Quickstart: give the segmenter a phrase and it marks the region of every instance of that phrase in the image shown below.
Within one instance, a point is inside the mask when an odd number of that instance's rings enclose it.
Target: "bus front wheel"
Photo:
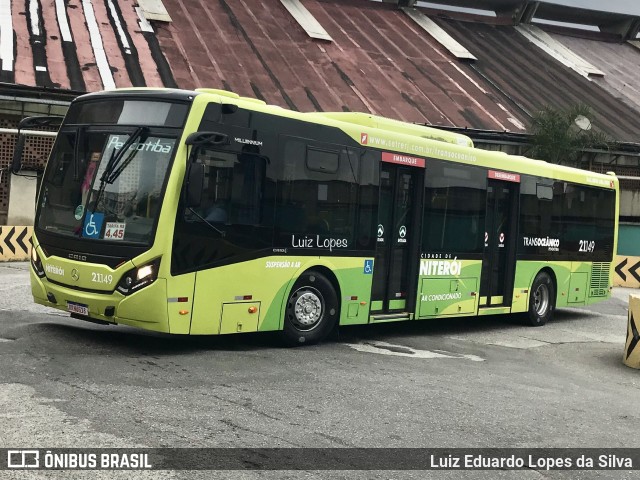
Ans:
[[[530,291],[529,299],[528,320],[530,325],[535,326],[541,326],[547,323],[552,318],[555,307],[556,296],[555,291],[555,286],[553,280],[549,274],[545,272],[540,272],[535,278]]]
[[[289,296],[286,307],[282,336],[285,344],[293,346],[316,343],[322,340],[331,332],[339,317],[339,308],[338,297],[332,284],[323,274],[313,271],[309,271],[300,276],[294,285]]]

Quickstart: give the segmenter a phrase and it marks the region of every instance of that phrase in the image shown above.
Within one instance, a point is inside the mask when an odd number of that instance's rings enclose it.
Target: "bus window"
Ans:
[[[184,123],[188,110],[188,105],[179,103],[137,100],[110,100],[93,101],[71,104],[64,123],[71,124],[89,124],[138,125],[176,127],[181,127]]]
[[[307,148],[306,164],[308,169],[314,171],[325,173],[335,173],[338,171],[339,163],[339,151],[325,151],[313,148]]]
[[[524,175],[522,177],[520,191],[520,234],[529,237],[542,237],[553,236],[554,232],[552,225],[552,211],[556,209],[554,206],[562,192],[549,180]],[[518,244],[523,246],[523,241]]]
[[[550,185],[541,184],[537,184],[536,186],[536,190],[537,198],[541,200],[549,200],[549,201],[553,200],[553,187]]]
[[[367,150],[362,154],[360,162],[358,196],[357,203],[358,207],[356,224],[357,228],[356,235],[356,249],[367,250],[373,250],[376,246],[378,217],[378,209],[379,177],[380,173],[379,164],[380,153]],[[352,154],[350,158],[355,158]]]
[[[258,155],[244,152],[240,154],[212,150],[204,148],[200,148],[196,162],[205,164],[205,181],[203,197],[200,213],[204,219],[209,222],[233,225],[258,225],[261,221],[261,210],[262,188],[265,171],[265,158]]]
[[[486,187],[486,172],[479,168],[462,165],[448,165],[444,162],[432,160],[427,163],[422,247],[424,252],[435,253],[482,253],[484,246]]]
[[[269,161],[266,157],[250,152],[248,145],[242,153],[216,150],[199,146],[196,162],[204,164],[205,168],[204,190],[201,205],[194,210],[186,209],[178,216],[174,236],[174,254],[172,258],[172,271],[177,273],[229,262],[243,254],[272,246],[272,218],[262,213],[269,208],[268,201],[264,196],[266,167]]]
[[[603,260],[610,261],[613,249],[613,230],[615,206],[613,192],[609,190],[581,185],[567,183],[565,187],[563,214],[563,227],[562,238],[571,250],[580,254],[598,254],[604,256]]]
[[[521,186],[520,221],[520,236],[526,238],[551,238],[559,241],[559,248],[551,249],[545,245],[536,246],[521,240],[518,247],[520,253],[547,258],[570,260],[582,259],[587,257],[593,260],[610,261],[613,248],[613,234],[615,203],[615,191],[567,182],[523,175]]]
[[[111,160],[127,144],[130,134],[125,132],[109,133],[88,129],[60,133],[49,160],[51,166],[44,175],[37,226],[47,232],[97,241],[109,241],[149,244],[152,238],[154,225],[160,212],[162,190],[171,160],[175,139],[158,134],[135,140],[117,163],[111,164]],[[89,235],[84,228],[87,220],[87,211],[101,219],[96,230]],[[113,232],[119,232],[116,237]]]
[[[285,141],[282,160],[281,177],[278,187],[275,220],[278,238],[278,246],[292,246],[292,236],[309,234],[346,241],[347,249],[357,248],[354,240],[355,232],[357,203],[359,160],[357,153],[339,145],[310,145],[303,139],[292,138]]]

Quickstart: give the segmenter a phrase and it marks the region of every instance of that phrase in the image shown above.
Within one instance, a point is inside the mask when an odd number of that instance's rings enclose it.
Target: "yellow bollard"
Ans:
[[[623,358],[623,363],[631,368],[640,369],[640,296],[630,295],[629,300],[628,319],[627,336]]]

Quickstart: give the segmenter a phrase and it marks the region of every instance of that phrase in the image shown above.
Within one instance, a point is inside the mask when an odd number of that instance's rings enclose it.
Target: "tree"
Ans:
[[[596,130],[590,125],[591,109],[587,105],[577,104],[565,109],[560,109],[546,106],[533,116],[531,128],[532,136],[531,146],[528,152],[528,156],[552,163],[573,166],[579,166],[585,149],[597,149],[608,150],[611,141],[605,133]]]

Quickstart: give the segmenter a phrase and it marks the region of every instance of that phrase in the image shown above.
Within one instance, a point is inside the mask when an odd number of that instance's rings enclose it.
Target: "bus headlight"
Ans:
[[[116,290],[125,295],[128,295],[154,282],[157,278],[161,257],[160,257],[145,265],[130,270],[124,274],[117,286]]]
[[[45,277],[45,272],[40,258],[37,252],[36,247],[31,247],[31,264],[37,276],[41,278]]]

